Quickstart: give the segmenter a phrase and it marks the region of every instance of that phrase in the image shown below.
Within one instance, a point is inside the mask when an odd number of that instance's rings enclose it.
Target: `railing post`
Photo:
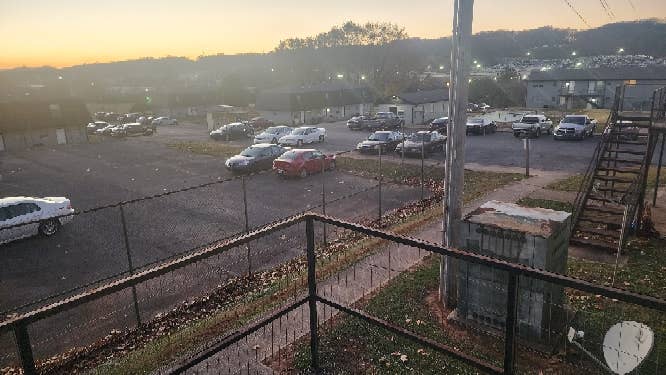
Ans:
[[[664,150],[664,143],[666,140],[666,134],[662,133],[661,134],[662,139],[659,158],[657,170],[653,197],[653,202],[652,206],[654,207],[656,206],[656,202],[659,185],[660,175]],[[661,133],[657,133],[659,137],[659,135]]]
[[[249,223],[247,203],[247,196],[246,187],[245,176],[242,176],[241,178],[243,197],[244,210],[245,228],[245,234],[249,233]],[[248,264],[247,275],[249,278],[252,274],[251,251],[249,241],[246,245],[247,260]]]
[[[318,320],[317,305],[316,264],[315,244],[314,231],[314,222],[313,218],[308,216],[306,219],[307,260],[308,264],[308,289],[309,297],[308,301],[309,307],[310,335],[310,349],[312,362],[311,364],[316,374],[319,370],[318,351]]]
[[[382,170],[382,149],[380,145],[379,150],[379,166],[378,187],[378,226],[381,227],[382,209],[382,181],[383,177]]]
[[[504,374],[514,374],[515,366],[515,344],[516,334],[517,312],[517,307],[518,303],[517,299],[518,293],[518,275],[509,272],[509,277],[507,289],[507,297],[505,329],[505,345],[504,368]]]
[[[14,327],[14,334],[18,352],[22,368],[25,375],[32,375],[37,374],[34,361],[33,354],[28,332],[27,327],[24,323],[20,323]]]
[[[121,203],[119,207],[120,211],[122,227],[124,242],[128,264],[128,267],[130,274],[134,273],[133,263],[132,261],[129,241],[127,232],[127,228],[124,210],[124,205]],[[141,326],[141,319],[139,310],[138,301],[136,290],[136,286],[133,285],[131,288],[134,307],[135,317],[137,326]]]

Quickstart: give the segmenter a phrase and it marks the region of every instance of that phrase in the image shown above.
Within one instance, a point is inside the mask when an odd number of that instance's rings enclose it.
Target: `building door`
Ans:
[[[65,129],[56,129],[56,136],[57,144],[66,144],[66,138]]]
[[[389,106],[388,108],[389,112],[393,113],[397,115],[398,109],[397,111],[397,106]]]

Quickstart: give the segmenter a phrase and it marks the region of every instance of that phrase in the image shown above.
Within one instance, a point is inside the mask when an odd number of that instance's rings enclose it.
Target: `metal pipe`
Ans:
[[[314,222],[313,218],[309,217],[306,220],[307,261],[308,263],[308,299],[309,311],[311,364],[316,373],[319,369],[318,350],[318,324],[317,301],[316,261],[314,234]]]
[[[659,158],[657,170],[656,174],[656,178],[653,197],[653,207],[657,206],[656,205],[656,202],[659,185],[661,166],[662,168],[662,163],[664,148],[664,144],[666,140],[666,134],[662,133],[661,134],[662,139]]]

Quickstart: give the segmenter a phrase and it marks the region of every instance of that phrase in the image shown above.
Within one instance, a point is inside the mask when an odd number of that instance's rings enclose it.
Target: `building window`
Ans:
[[[625,80],[625,84],[635,85],[637,83],[635,79],[630,79],[632,80]]]
[[[49,110],[52,118],[62,118],[62,116],[60,106],[59,104],[50,104],[49,106]]]

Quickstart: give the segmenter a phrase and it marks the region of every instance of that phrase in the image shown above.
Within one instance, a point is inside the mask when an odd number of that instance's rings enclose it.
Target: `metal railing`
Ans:
[[[317,311],[317,303],[322,304],[384,329],[481,370],[498,374],[515,374],[517,312],[520,277],[532,278],[565,287],[666,313],[666,301],[616,288],[603,286],[579,279],[497,259],[412,238],[314,213],[305,213],[272,224],[239,236],[179,257],[49,305],[8,319],[0,323],[0,333],[14,332],[18,357],[25,374],[35,374],[36,370],[28,328],[39,321],[117,292],[134,287],[141,283],[230,250],[266,236],[274,232],[305,222],[307,261],[307,295],[290,303],[244,327],[224,336],[200,351],[184,358],[168,368],[165,372],[176,374],[184,372],[288,313],[307,304],[309,310],[311,367],[315,372],[319,370],[319,343]],[[508,274],[506,307],[507,311],[504,327],[504,356],[502,368],[475,357],[451,346],[444,345],[349,306],[342,305],[320,293],[317,286],[317,264],[314,226],[316,222],[436,254],[453,257],[462,261],[485,266]]]

